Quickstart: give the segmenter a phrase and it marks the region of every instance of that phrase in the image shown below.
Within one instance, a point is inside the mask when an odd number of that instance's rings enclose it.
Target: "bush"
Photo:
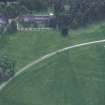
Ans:
[[[66,26],[66,28],[64,28],[61,30],[61,34],[64,36],[68,36],[69,32],[69,30]]]
[[[0,81],[4,81],[7,80],[14,75],[15,62],[7,57],[5,56],[3,57],[1,57],[0,60]]]
[[[17,30],[17,26],[15,21],[12,21],[10,25],[9,23],[7,26],[7,31],[6,29],[7,32],[5,33],[15,33]]]

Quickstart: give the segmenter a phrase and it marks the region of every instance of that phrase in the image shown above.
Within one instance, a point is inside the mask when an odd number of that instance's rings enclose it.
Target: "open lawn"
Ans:
[[[24,73],[13,80],[4,90],[0,92],[0,105],[104,105],[105,91],[104,86],[105,88],[105,47],[105,43],[99,43],[101,44],[96,44],[72,49],[56,55],[34,66],[29,69]],[[85,29],[80,29],[76,31],[71,31],[68,37],[63,37],[57,32],[50,30],[51,31],[29,32],[18,32],[17,34],[9,35],[2,40],[1,41],[1,50],[0,52],[1,56],[6,54],[15,59],[17,63],[16,66],[16,71],[25,65],[38,58],[46,54],[61,48],[67,47],[67,46],[86,42],[91,41],[105,39],[105,27],[104,23],[99,25],[94,25]]]
[[[59,33],[52,30],[48,30],[35,32],[19,32],[15,34],[9,35],[0,39],[0,56],[6,55],[7,56],[14,59],[16,62],[16,70],[17,70],[30,62],[35,59],[40,57],[41,56],[56,50],[67,46],[76,44],[91,41],[96,40],[100,40],[105,38],[105,25],[103,24],[94,26],[92,26],[86,29],[80,29],[76,31],[71,31],[68,37],[66,38],[62,37]]]

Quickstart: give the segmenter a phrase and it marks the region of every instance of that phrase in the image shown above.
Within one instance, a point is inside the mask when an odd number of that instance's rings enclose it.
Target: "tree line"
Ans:
[[[99,21],[101,21],[105,19],[105,0],[69,0],[70,10],[69,12],[71,20],[71,26],[76,26],[74,27],[82,26],[93,23]]]
[[[97,21],[104,20],[105,16],[105,0],[1,0],[4,1],[16,1],[20,4],[19,5],[4,7],[5,6],[0,6],[0,12],[6,12],[7,15],[11,16],[15,15],[14,16],[20,15],[18,14],[23,14],[23,13],[29,11],[27,10],[31,11],[35,11],[39,12],[40,11],[48,11],[48,10],[51,6],[53,2],[53,6],[56,5],[56,2],[59,2],[59,4],[58,6],[60,6],[62,3],[65,4],[67,3],[70,7],[69,14],[70,14],[70,18],[71,22],[70,20],[71,25],[75,26],[86,25],[88,23],[92,23]],[[62,11],[57,10],[60,12]],[[59,7],[57,8],[59,9]],[[22,13],[20,13],[21,11]]]

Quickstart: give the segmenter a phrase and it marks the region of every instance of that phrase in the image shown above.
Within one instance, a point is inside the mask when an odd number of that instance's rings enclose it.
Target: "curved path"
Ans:
[[[14,76],[7,81],[1,84],[0,87],[0,91],[1,91],[13,80],[18,76],[31,67],[39,63],[44,60],[49,58],[57,54],[68,50],[74,48],[76,48],[88,45],[92,45],[93,44],[105,42],[105,38],[104,40],[99,40],[85,43],[75,45],[66,47],[55,51],[51,53],[47,54],[32,62],[26,65],[26,66],[19,70],[18,71]]]

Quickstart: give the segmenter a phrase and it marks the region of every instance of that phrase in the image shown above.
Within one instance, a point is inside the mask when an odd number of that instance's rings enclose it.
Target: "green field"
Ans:
[[[52,57],[32,67],[22,74],[16,78],[9,84],[5,87],[3,91],[0,92],[0,105],[104,105],[105,91],[104,86],[105,88],[105,47],[105,43],[99,43],[97,44],[71,49],[68,51],[63,52]],[[1,47],[0,55],[8,55],[14,59],[16,60],[16,71],[23,67],[27,64],[36,59],[46,54],[61,48],[76,44],[92,41],[105,39],[105,24],[98,24],[89,27],[85,29],[82,28],[75,31],[70,32],[68,37],[62,37],[59,33],[52,30],[47,31],[33,32],[18,32],[17,34],[9,35],[8,36],[3,38],[4,39],[0,41],[1,44],[0,49]]]

